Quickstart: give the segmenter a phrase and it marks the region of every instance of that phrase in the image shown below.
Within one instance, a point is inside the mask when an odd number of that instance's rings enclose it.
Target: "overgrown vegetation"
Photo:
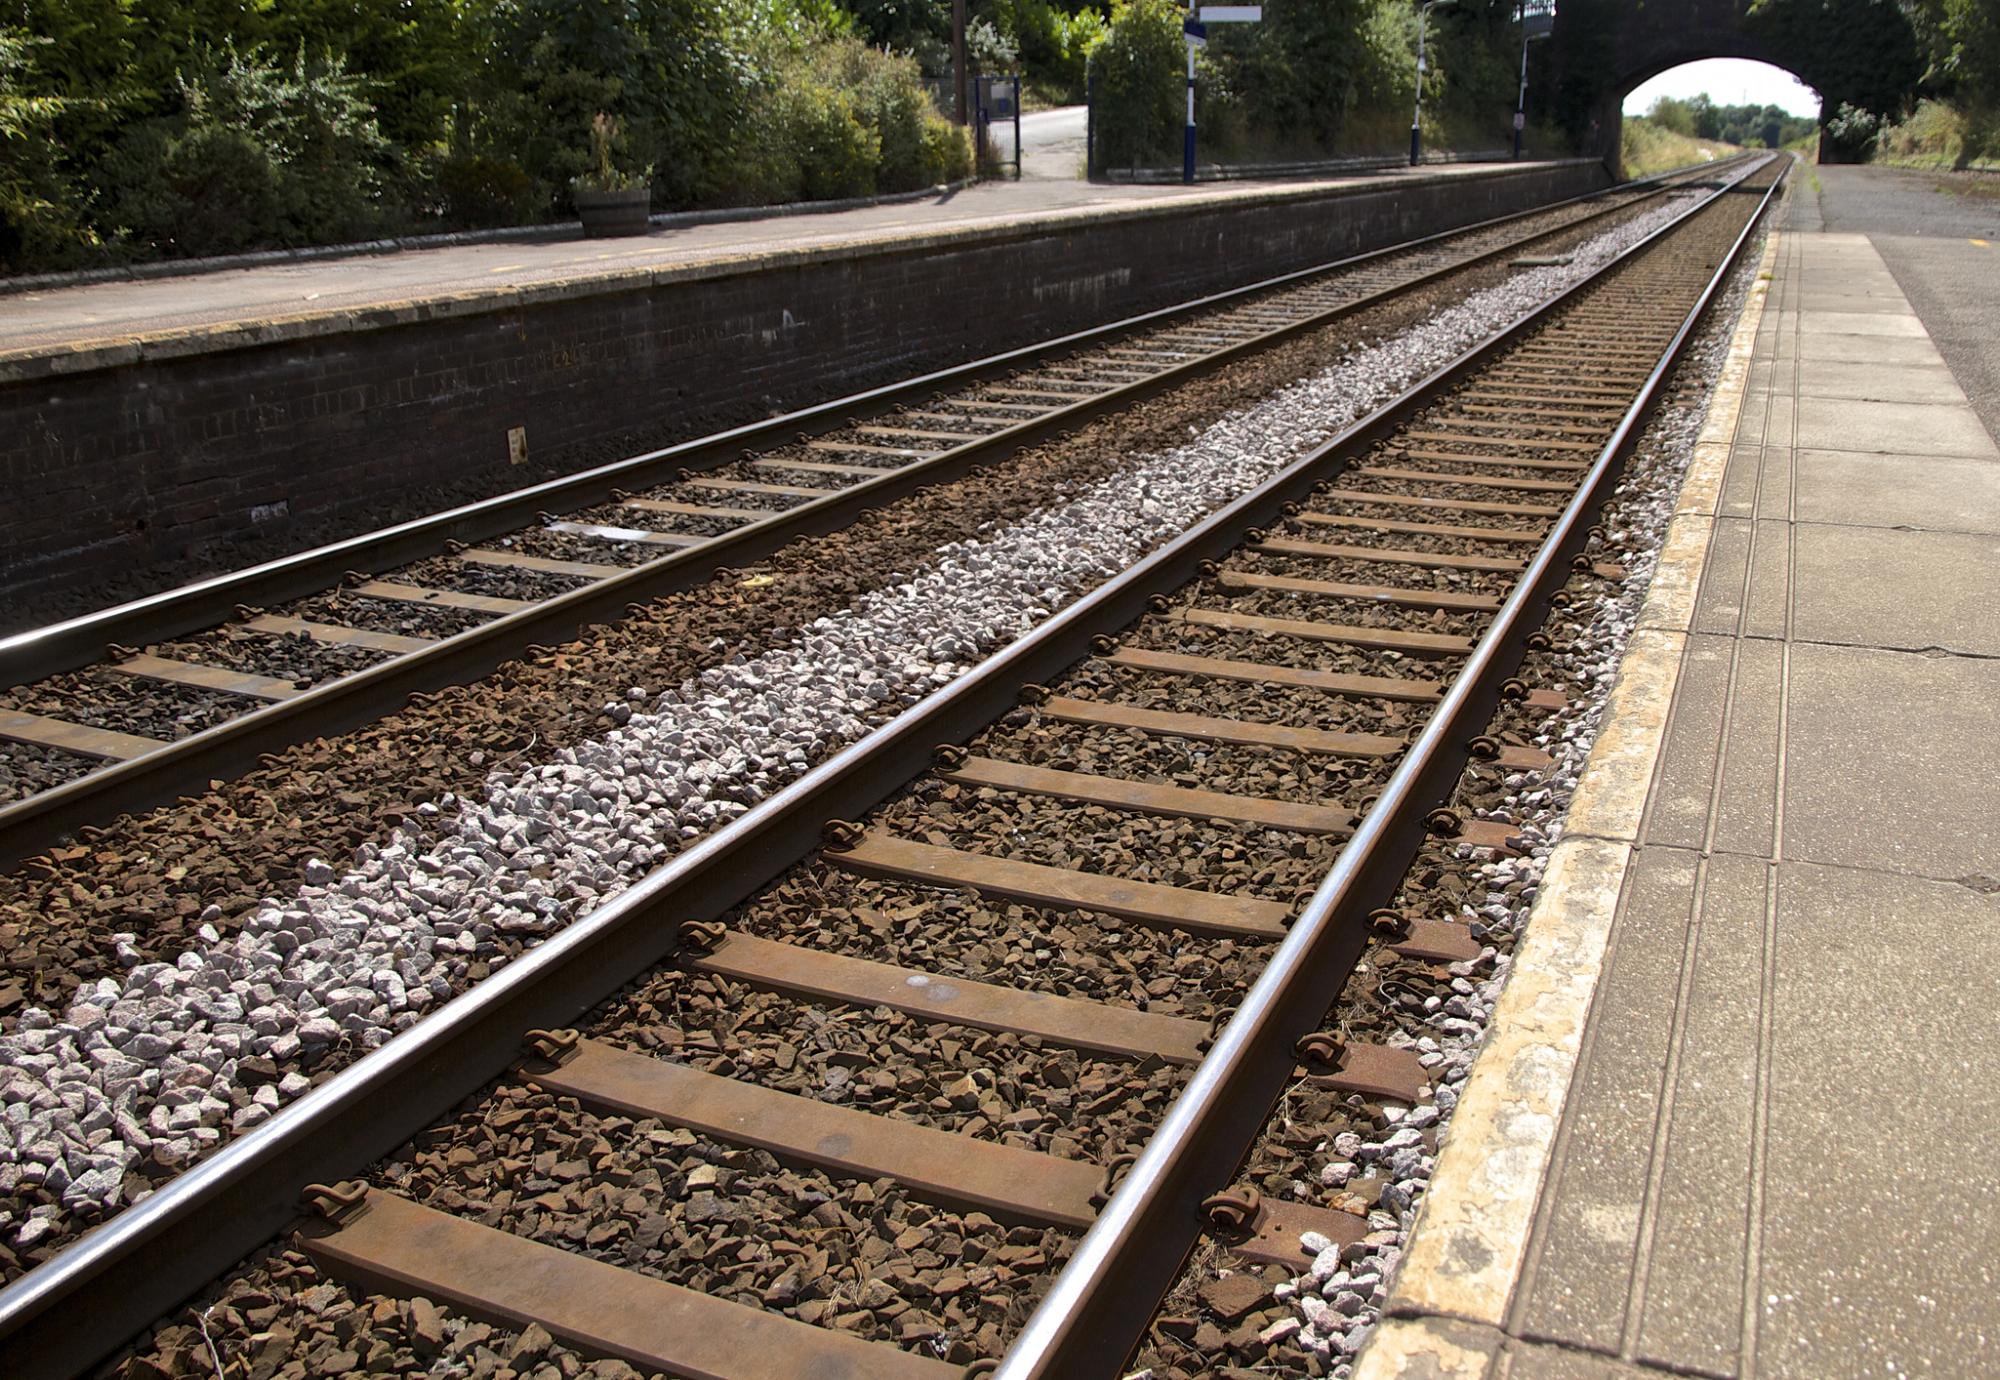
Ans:
[[[573,179],[649,182],[656,210],[903,191],[965,176],[971,167],[968,142],[932,108],[915,59],[870,45],[862,15],[825,0],[147,0],[16,0],[0,33],[0,270],[20,271],[567,218]],[[602,115],[610,165],[596,163],[590,131]]]
[[[1704,93],[1686,100],[1666,96],[1655,100],[1644,119],[1664,130],[1693,139],[1743,147],[1780,148],[1816,130],[1818,124],[1812,117],[1794,116],[1777,105],[1717,105]]]
[[[1904,0],[1930,60],[1925,80],[1931,97],[1900,122],[1877,130],[1879,150],[1893,159],[1910,161],[1947,160],[1960,169],[2000,160],[2000,6],[1993,0]]]
[[[1980,121],[1951,103],[1936,99],[1923,100],[1907,118],[1877,130],[1874,160],[1900,166],[1928,168],[2000,170],[2000,142],[1993,137],[1990,121]]]
[[[1737,145],[1720,139],[1700,137],[1689,129],[1662,122],[1651,116],[1626,116],[1622,123],[1622,161],[1627,176],[1636,178],[1708,161],[1737,151]]]
[[[1203,159],[1256,162],[1390,152],[1404,148],[1416,93],[1417,9],[1409,0],[1265,0],[1262,23],[1213,25],[1197,65],[1197,112]],[[1185,57],[1179,32],[1186,7],[1171,0],[1116,0],[1105,41],[1093,53],[1101,157],[1108,168],[1177,164],[1183,131]],[[1514,0],[1460,0],[1431,12],[1426,33],[1423,126],[1425,146],[1432,149],[1499,149],[1510,143],[1521,44]]]

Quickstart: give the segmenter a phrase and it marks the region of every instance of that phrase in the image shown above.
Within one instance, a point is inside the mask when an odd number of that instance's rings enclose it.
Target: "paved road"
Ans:
[[[1943,174],[1874,167],[1829,166],[1800,170],[1818,176],[1817,207],[1800,206],[1801,219],[1810,224],[1813,211],[1826,232],[1866,234],[1888,266],[1990,434],[2000,439],[2000,176],[1989,174]]]
[[[1079,105],[1029,113],[1022,118],[1022,157],[1024,178],[1077,181],[1084,177],[1087,148],[1088,107]]]

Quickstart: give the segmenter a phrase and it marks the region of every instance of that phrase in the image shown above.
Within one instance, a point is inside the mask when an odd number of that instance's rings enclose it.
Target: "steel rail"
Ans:
[[[85,1370],[292,1222],[305,1184],[342,1178],[391,1150],[518,1060],[525,1031],[566,1024],[677,949],[677,921],[721,916],[817,847],[826,820],[860,815],[930,768],[935,744],[963,741],[1014,707],[1020,685],[1050,679],[1088,653],[1092,639],[1145,615],[1150,597],[1198,577],[1203,562],[1221,557],[1365,451],[1632,259],[1717,202],[1724,188],[1630,247],[1590,276],[1518,318],[1249,493],[1229,503],[859,742],[845,749],[288,1107],[0,1292],[0,1347],[19,1380],[68,1377]]]
[[[1390,898],[1426,835],[1425,813],[1447,794],[1470,760],[1469,745],[1499,706],[1502,682],[1521,663],[1525,636],[1544,619],[1551,595],[1569,579],[1569,558],[1587,542],[1587,526],[1623,467],[1701,319],[1725,286],[1786,175],[1780,170],[1511,594],[1368,814],[1174,1103],[1168,1114],[1003,1359],[995,1380],[1117,1375],[1202,1231],[1199,1203],[1232,1179],[1296,1068],[1295,1042],[1316,1028],[1366,948],[1368,910]]]
[[[1075,349],[1097,346],[1331,273],[1352,271],[1371,262],[1617,193],[1643,188],[1653,196],[1693,170],[1680,169],[1276,276],[1046,340],[676,444],[212,577],[56,623],[0,638],[0,689],[96,661],[107,643],[171,637],[226,622],[237,604],[260,605],[309,595],[336,585],[348,570],[403,563],[437,554],[448,540],[476,541],[530,524],[538,513],[602,502],[613,489],[664,483],[677,469],[726,463],[743,452],[829,431],[950,387],[977,382]]]
[[[11,865],[86,825],[102,824],[118,813],[157,806],[209,781],[244,775],[263,757],[306,739],[349,731],[400,708],[410,696],[477,679],[530,646],[568,641],[584,627],[613,619],[627,605],[693,587],[726,569],[763,558],[794,540],[841,529],[865,511],[996,461],[1273,345],[1426,285],[1685,185],[1662,180],[1688,174],[1677,169],[1645,192],[1551,230],[1537,232],[982,438],[497,619],[227,721],[126,761],[101,767],[69,782],[0,807],[0,866]],[[1085,344],[1096,344],[1244,297],[1607,195],[1602,191],[1287,275],[715,436],[711,436],[91,615],[0,641],[0,683],[32,666],[37,676],[96,658],[106,643],[129,637],[145,642],[227,620],[217,610],[314,592],[337,580],[357,560],[376,565],[433,555],[446,537],[490,535],[495,513],[516,527],[543,506],[582,507],[625,483],[647,486],[643,476],[694,463],[726,464],[750,445],[810,426],[829,431],[860,415],[889,410],[946,382],[964,382]]]

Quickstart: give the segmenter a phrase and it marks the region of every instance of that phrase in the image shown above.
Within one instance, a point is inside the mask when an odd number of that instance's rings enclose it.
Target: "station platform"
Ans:
[[[755,215],[670,226],[631,239],[585,240],[581,236],[479,243],[252,263],[219,271],[89,282],[0,296],[0,382],[38,370],[53,357],[60,373],[129,361],[138,350],[151,357],[357,331],[656,285],[671,275],[785,268],[803,256],[960,245],[996,233],[1085,231],[1137,215],[1185,215],[1319,199],[1344,192],[1488,180],[1582,161],[1440,164],[1331,178],[1178,185],[1099,184],[1045,175],[1014,181],[988,181],[922,198],[818,212]],[[1059,164],[1069,145],[1038,154],[1044,163]]]
[[[35,622],[70,612],[73,592],[97,598],[102,572],[143,572],[120,582],[119,598],[172,586],[206,573],[209,554],[223,549],[270,558],[539,481],[1389,245],[1594,192],[1609,184],[1601,162],[1574,160],[1450,165],[1314,182],[1111,188],[1051,177],[978,185],[919,201],[663,228],[628,240],[511,241],[267,263],[228,271],[0,293],[0,471],[19,500],[0,508],[0,593],[36,602]],[[1058,119],[1044,154],[1060,163],[1064,129]]]
[[[1768,288],[1745,311],[1648,598],[1492,1025],[1455,1115],[1380,1327],[1356,1367],[1362,1380],[1628,1380],[1656,1374],[1813,1379],[2000,1374],[2000,1022],[2000,739],[2000,450],[1900,283],[1907,245],[1819,229],[1816,177],[1767,251]],[[1967,262],[1993,264],[1986,241],[1958,233]],[[1955,295],[2000,297],[1991,269]]]

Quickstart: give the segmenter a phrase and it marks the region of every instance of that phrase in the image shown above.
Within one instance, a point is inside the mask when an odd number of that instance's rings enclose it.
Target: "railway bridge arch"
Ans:
[[[1547,60],[1556,120],[1577,140],[1580,151],[1618,161],[1622,100],[1636,86],[1673,67],[1705,58],[1740,58],[1764,62],[1791,72],[1822,95],[1822,160],[1840,162],[1845,150],[1827,136],[1826,123],[1844,103],[1880,114],[1892,113],[1914,93],[1925,69],[1916,36],[1896,0],[1559,0]]]

